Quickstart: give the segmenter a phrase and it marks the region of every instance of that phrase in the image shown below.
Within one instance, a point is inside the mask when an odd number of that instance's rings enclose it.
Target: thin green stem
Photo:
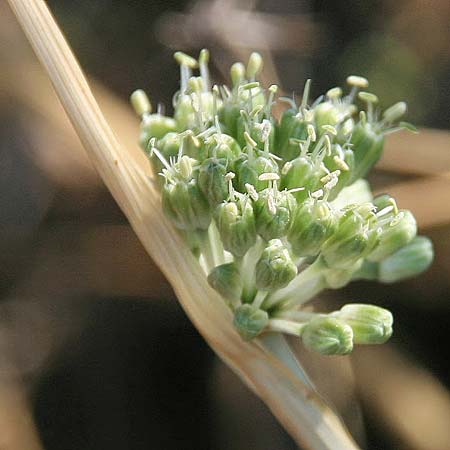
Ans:
[[[208,229],[208,237],[210,245],[215,266],[220,265],[225,263],[225,257],[223,245],[216,225],[213,220]]]
[[[203,259],[204,263],[202,266],[207,274],[208,275],[215,266],[215,263],[213,251],[209,237],[207,231],[197,231],[199,247],[201,255]]]
[[[273,317],[279,319],[283,319],[292,320],[298,322],[307,322],[313,318],[318,316],[319,314],[313,312],[309,312],[294,310],[282,310],[275,312]]]
[[[257,308],[261,308],[260,307],[264,301],[268,293],[265,291],[258,290],[254,299],[251,305]]]
[[[258,237],[256,244],[251,248],[247,252],[244,257],[237,261],[243,282],[243,289],[242,298],[243,302],[249,302],[253,300],[255,296],[256,292],[255,279],[255,268],[258,261],[264,248],[264,241]]]
[[[324,266],[319,257],[314,263],[304,270],[286,287],[274,293],[267,298],[262,307],[267,310],[271,309],[276,306],[280,305],[282,309],[291,309],[308,301],[319,292],[326,287],[326,284],[323,275]]]
[[[273,331],[289,334],[296,336],[300,336],[303,328],[307,325],[305,324],[300,324],[296,322],[288,320],[280,319],[269,319],[268,330]]]

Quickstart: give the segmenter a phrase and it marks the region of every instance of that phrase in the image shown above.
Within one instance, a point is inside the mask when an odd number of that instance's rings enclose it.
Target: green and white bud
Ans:
[[[430,265],[434,257],[432,244],[431,240],[426,237],[420,236],[416,236],[411,242],[379,263],[378,274],[379,281],[386,283],[391,283],[399,281],[418,275],[427,269]]]
[[[328,173],[319,165],[315,164],[310,155],[302,155],[286,163],[281,170],[281,189],[293,190],[293,194],[299,203],[308,197],[308,194],[314,192],[322,186],[320,179]],[[295,190],[300,187],[305,189],[301,190]]]
[[[209,203],[199,188],[196,180],[193,178],[189,180],[177,179],[166,182],[162,190],[162,201],[163,211],[172,221],[177,228],[187,231],[203,230],[207,230],[211,221],[211,213]]]
[[[177,131],[177,125],[175,120],[169,117],[157,113],[155,114],[151,114],[144,116],[141,123],[139,141],[140,146],[145,150],[147,150],[150,139],[154,138],[161,139],[168,134]]]
[[[375,248],[380,239],[381,229],[372,226],[376,221],[375,215],[372,211],[374,205],[370,204],[363,205],[356,207],[352,206],[345,208],[343,213],[337,224],[336,230],[322,246],[322,255],[325,262],[330,268],[337,269],[348,269],[352,267],[357,263],[359,259],[363,258]]]
[[[249,304],[243,304],[235,310],[233,323],[239,333],[244,340],[250,340],[262,333],[269,323],[268,313]]]
[[[307,323],[302,332],[302,339],[303,343],[307,349],[317,352],[323,355],[344,355],[350,353],[353,348],[353,329],[343,321],[333,317],[322,316],[313,319]]]
[[[296,207],[296,201],[292,194],[286,191],[279,192],[276,188],[271,187],[263,190],[258,195],[258,200],[254,202],[254,208],[257,232],[261,237],[267,241],[276,238],[280,238],[286,235],[290,225],[292,214]]]
[[[333,316],[343,321],[351,327],[353,331],[353,342],[356,344],[381,344],[386,342],[392,335],[393,317],[390,311],[383,308],[372,305],[364,304],[347,304],[339,311],[333,314]]]
[[[237,141],[231,136],[222,132],[218,132],[211,135],[205,140],[204,149],[204,157],[213,157],[225,159],[231,162],[238,158],[242,152],[240,147]]]
[[[401,210],[391,217],[387,217],[385,222],[382,215],[379,221],[384,222],[381,226],[382,232],[380,236],[380,241],[377,246],[367,257],[369,261],[378,262],[384,259],[409,243],[417,234],[417,226],[415,218],[410,211],[405,210]]]
[[[297,274],[297,268],[292,260],[288,250],[279,239],[273,239],[268,243],[256,265],[256,285],[258,289],[265,291],[273,291],[285,287],[294,279]]]
[[[226,159],[222,158],[216,158],[212,157],[205,160],[203,162],[200,166],[198,174],[198,186],[211,205],[216,205],[226,200],[228,193],[228,184],[225,177],[228,172],[228,163]]]
[[[297,157],[300,151],[298,144],[294,143],[293,140],[297,140],[301,141],[306,140],[308,136],[307,127],[309,123],[307,119],[303,115],[299,114],[297,110],[292,108],[284,111],[281,117],[280,123],[277,127],[276,136],[276,144],[274,147],[274,153],[280,157],[285,161],[290,161]]]
[[[235,161],[236,183],[237,189],[241,192],[246,192],[246,184],[253,185],[257,192],[259,192],[268,187],[268,180],[260,180],[260,175],[267,173],[278,173],[279,169],[277,163],[270,158],[263,156],[254,157],[252,154],[242,154],[240,158]]]
[[[256,234],[255,221],[252,203],[246,195],[234,192],[229,201],[222,203],[216,208],[215,215],[215,219],[224,248],[236,257],[243,257],[249,248],[255,244],[256,240]]]
[[[293,252],[297,256],[316,256],[320,251],[322,245],[334,231],[336,219],[335,214],[328,202],[322,200],[318,200],[310,198],[298,205],[293,215],[287,237]]]
[[[221,295],[225,298],[234,302],[239,301],[241,294],[243,285],[239,270],[235,263],[228,263],[217,266],[212,270],[208,276],[208,283]]]
[[[355,159],[355,168],[353,172],[351,181],[353,182],[360,178],[364,177],[380,158],[381,157],[384,145],[384,134],[375,128],[372,123],[365,121],[361,121],[354,127],[350,143],[351,143]]]

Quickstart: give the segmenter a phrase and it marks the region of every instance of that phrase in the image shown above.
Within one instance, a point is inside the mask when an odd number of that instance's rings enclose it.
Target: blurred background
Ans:
[[[34,426],[46,450],[185,449],[238,450],[293,449],[297,447],[262,404],[212,353],[185,316],[167,282],[142,247],[90,163],[5,0],[0,2],[0,448],[10,448],[6,436],[18,431],[23,443],[15,448],[32,449]],[[422,233],[432,237],[437,258],[429,271],[416,279],[390,286],[358,282],[339,292],[328,292],[318,300],[333,307],[349,301],[371,302],[390,308],[396,319],[395,334],[388,345],[359,349],[350,357],[322,357],[306,353],[299,344],[293,343],[321,392],[339,413],[363,449],[390,450],[446,450],[450,448],[449,342],[450,290],[450,1],[444,0],[349,0],[345,2],[294,0],[151,0],[127,2],[110,0],[50,0],[49,5],[88,76],[103,111],[122,141],[137,141],[138,123],[126,101],[136,87],[148,91],[154,104],[161,102],[170,110],[172,93],[177,89],[178,71],[171,55],[176,48],[196,55],[203,46],[211,49],[213,77],[218,83],[227,81],[229,65],[258,49],[265,57],[264,83],[278,83],[288,95],[301,92],[306,77],[313,78],[313,97],[344,81],[348,74],[366,75],[385,106],[400,100],[409,101],[408,120],[422,128],[419,136],[402,133],[390,137],[384,157],[370,177],[375,191],[393,193],[401,207],[414,211]]]

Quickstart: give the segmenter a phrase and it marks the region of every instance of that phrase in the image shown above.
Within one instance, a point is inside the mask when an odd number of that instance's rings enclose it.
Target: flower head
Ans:
[[[262,56],[252,52],[247,63],[237,62],[230,67],[231,87],[212,85],[208,68],[209,52],[205,49],[200,52],[198,60],[181,52],[174,53],[180,68],[180,89],[174,96],[174,117],[152,112],[151,102],[141,89],[133,93],[130,100],[141,121],[140,143],[151,159],[154,170],[161,175],[157,184],[161,190],[163,210],[199,255],[211,286],[218,291],[233,311],[235,327],[244,339],[252,339],[268,330],[300,335],[306,347],[323,354],[346,354],[357,344],[382,343],[392,335],[392,317],[389,311],[371,305],[351,304],[329,314],[303,313],[300,307],[324,288],[338,288],[357,278],[378,279],[383,282],[392,282],[424,271],[432,260],[432,246],[426,238],[417,237],[416,222],[411,212],[399,209],[394,199],[387,195],[372,198],[369,191],[363,195],[372,201],[359,202],[358,189],[367,189],[367,184],[360,181],[381,157],[386,134],[402,128],[413,129],[411,125],[399,121],[406,112],[406,103],[400,102],[383,111],[379,109],[377,96],[367,90],[369,83],[365,78],[353,75],[347,78],[348,88],[333,87],[315,101],[310,101],[311,80],[306,80],[300,105],[291,99],[277,99],[278,86],[263,87],[258,79],[263,66]],[[271,110],[276,101],[285,101],[290,106],[276,118]]]

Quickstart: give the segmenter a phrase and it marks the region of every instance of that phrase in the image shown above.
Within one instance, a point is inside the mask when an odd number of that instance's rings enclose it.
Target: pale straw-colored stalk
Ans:
[[[214,350],[247,384],[267,405],[291,435],[303,448],[337,450],[358,448],[337,416],[328,408],[314,391],[263,346],[258,342],[244,342],[232,327],[231,314],[219,296],[209,287],[197,261],[162,213],[158,194],[149,180],[136,153],[130,149],[122,148],[102,114],[72,53],[45,4],[42,0],[8,0],[41,62],[47,70],[62,103],[93,163],[146,249],[162,270],[172,285],[183,307],[196,327]]]

